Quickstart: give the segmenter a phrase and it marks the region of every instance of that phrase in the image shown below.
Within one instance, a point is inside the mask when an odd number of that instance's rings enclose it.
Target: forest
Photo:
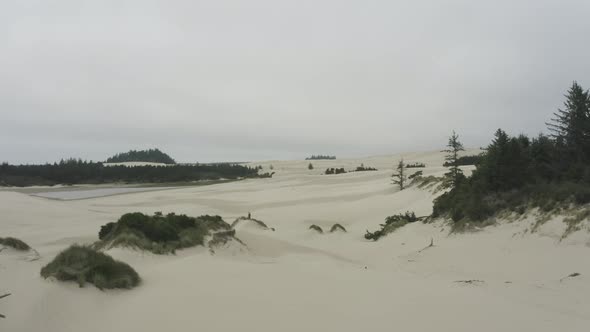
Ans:
[[[524,135],[511,136],[501,129],[497,129],[491,142],[476,164],[476,168],[470,177],[465,177],[461,171],[457,152],[464,149],[455,134],[449,138],[447,162],[450,171],[445,175],[447,187],[451,189],[434,201],[433,217],[448,216],[456,223],[460,224],[481,222],[501,211],[512,211],[523,214],[528,208],[539,208],[543,211],[550,211],[569,206],[590,203],[590,93],[575,82],[565,96],[564,107],[556,111],[553,118],[547,122],[548,133],[531,138]]]
[[[187,182],[205,180],[231,179],[265,177],[269,178],[270,174],[258,174],[259,169],[236,164],[221,163],[217,164],[209,164],[158,166],[138,166],[134,167],[120,166],[106,166],[101,163],[76,159],[67,159],[58,163],[38,165],[11,165],[6,163],[0,164],[0,186],[15,186],[20,187],[38,185],[50,186],[60,184],[68,185],[81,184],[126,183],[158,183]]]
[[[111,157],[106,160],[107,163],[137,162],[148,162],[157,163],[172,164],[176,164],[175,160],[165,153],[156,148],[157,149],[141,150],[131,150],[127,152],[117,154]]]

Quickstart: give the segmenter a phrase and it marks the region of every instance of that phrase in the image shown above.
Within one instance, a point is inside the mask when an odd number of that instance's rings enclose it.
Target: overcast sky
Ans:
[[[300,158],[313,154],[335,154],[342,157],[441,149],[454,128],[468,147],[486,146],[495,130],[500,127],[513,134],[524,133],[536,135],[563,100],[563,95],[573,80],[590,88],[590,0],[450,0],[395,1],[391,0],[259,0],[163,1],[0,0],[0,161],[18,163],[53,161],[70,156],[102,161],[114,153],[157,146],[180,161],[225,161]]]

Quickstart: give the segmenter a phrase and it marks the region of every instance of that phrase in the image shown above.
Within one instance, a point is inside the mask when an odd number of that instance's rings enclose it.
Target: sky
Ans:
[[[466,147],[486,146],[497,128],[504,128],[508,133],[536,135],[545,130],[545,123],[563,102],[563,95],[575,79],[585,88],[590,88],[590,1],[584,0],[447,0],[356,0],[215,0],[207,1],[191,0],[107,0],[95,1],[73,0],[0,0],[0,161],[15,163],[37,163],[73,157],[98,161],[130,149],[159,148],[181,162],[236,161],[298,159],[317,153],[353,157],[443,149],[452,130],[456,131]]]

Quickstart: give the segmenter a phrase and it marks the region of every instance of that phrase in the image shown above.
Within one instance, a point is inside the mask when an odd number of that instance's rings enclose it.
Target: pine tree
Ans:
[[[405,171],[406,166],[405,165],[403,159],[401,159],[398,164],[396,168],[397,172],[392,175],[392,183],[399,186],[400,190],[403,190],[405,187],[406,179],[407,177]]]
[[[451,136],[448,141],[447,147],[448,149],[443,151],[448,153],[445,157],[445,160],[449,168],[449,172],[445,173],[445,186],[449,188],[455,188],[460,182],[464,177],[462,171],[459,167],[459,152],[464,150],[462,143],[459,140],[459,136],[453,131]]]
[[[314,168],[312,164],[313,163],[309,163],[308,168],[309,170],[313,170]]]
[[[585,92],[577,82],[573,82],[572,86],[565,95],[566,99],[564,103],[565,109],[559,109],[554,114],[554,118],[547,125],[551,133],[552,138],[565,145],[568,150],[572,159],[578,161],[590,152],[590,93],[587,89]]]

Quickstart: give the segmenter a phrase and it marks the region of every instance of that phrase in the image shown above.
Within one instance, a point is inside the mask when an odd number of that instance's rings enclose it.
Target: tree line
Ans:
[[[454,132],[449,140],[446,161],[449,171],[445,176],[445,182],[450,190],[436,199],[434,203],[433,216],[450,216],[454,222],[479,222],[505,209],[522,212],[528,207],[538,207],[546,211],[570,204],[585,204],[590,202],[590,93],[575,82],[565,96],[564,107],[558,110],[547,124],[549,135],[541,134],[536,137],[530,138],[524,135],[511,136],[501,129],[497,129],[491,142],[476,164],[476,168],[470,177],[466,178],[459,167],[461,161],[457,154],[463,148],[457,136]]]
[[[0,164],[0,186],[20,186],[70,184],[133,183],[152,183],[185,182],[204,180],[233,179],[259,177],[269,177],[270,174],[258,174],[259,169],[236,164],[210,164],[158,166],[139,166],[135,167],[119,166],[106,166],[101,163],[76,159],[67,159],[58,163],[38,165],[11,165],[6,163]]]

